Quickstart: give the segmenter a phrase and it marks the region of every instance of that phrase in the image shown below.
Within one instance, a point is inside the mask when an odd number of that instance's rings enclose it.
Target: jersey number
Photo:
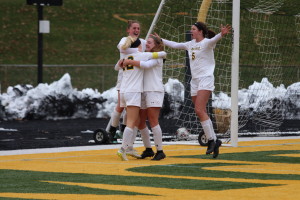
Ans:
[[[195,52],[192,52],[192,60],[195,60]]]
[[[134,66],[132,65],[127,65],[126,68],[128,70],[133,70],[134,68]],[[134,60],[134,57],[132,56],[130,56],[126,59],[133,60]]]

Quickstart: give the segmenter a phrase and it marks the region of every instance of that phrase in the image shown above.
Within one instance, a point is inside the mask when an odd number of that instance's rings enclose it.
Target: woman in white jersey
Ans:
[[[151,157],[155,156],[152,160],[160,160],[165,158],[166,156],[163,151],[162,144],[162,131],[158,120],[161,107],[162,107],[164,98],[164,87],[162,77],[163,58],[159,58],[157,59],[152,59],[146,62],[142,61],[134,60],[126,60],[123,62],[127,65],[141,66],[140,67],[144,68],[142,101],[141,109],[146,109],[147,116],[140,116],[141,120],[139,124],[139,127],[143,141],[146,150],[142,153],[141,158]],[[148,39],[146,45],[146,52],[163,52],[164,48],[162,41],[158,38],[152,35]],[[157,152],[154,156],[154,153],[151,147],[150,138],[148,129],[146,125],[146,118],[148,118],[153,134],[155,146],[156,146]]]
[[[120,53],[120,59],[121,59],[125,58],[127,54],[128,55],[139,51],[143,52],[145,49],[145,45],[146,41],[142,39],[138,38],[140,34],[140,24],[138,21],[134,20],[130,20],[128,21],[127,30],[128,36],[122,38],[117,46],[118,49]],[[118,101],[117,105],[112,114],[111,117],[109,124],[107,126],[106,130],[110,135],[110,142],[112,142],[116,141],[115,135],[116,133],[117,127],[119,124],[120,118],[122,113],[124,109],[124,107],[120,107],[120,88],[122,80],[123,74],[123,70],[118,70],[118,76],[117,81],[116,88],[118,92]],[[124,131],[126,125],[124,125],[126,121],[126,114],[124,114],[122,129],[124,129],[120,131]]]
[[[126,127],[123,134],[122,146],[116,154],[124,161],[128,160],[126,155],[132,156],[136,158],[141,158],[141,156],[137,154],[133,147],[134,140],[135,136],[135,128],[139,122],[139,113],[141,105],[141,95],[143,91],[144,68],[152,65],[153,61],[160,57],[165,57],[166,52],[144,53],[139,52],[137,53],[131,54],[126,57],[128,59],[123,59],[119,61],[119,66],[122,66],[123,70],[123,76],[120,89],[120,107],[126,107],[127,117]],[[138,61],[140,65],[134,64],[130,64],[130,61]],[[140,61],[144,59],[146,61]]]
[[[208,140],[208,147],[206,153],[207,154],[213,153],[213,157],[216,158],[219,153],[219,147],[221,146],[222,142],[216,138],[216,135],[214,131],[212,122],[209,117],[206,110],[206,106],[211,94],[215,87],[214,84],[214,70],[215,66],[214,51],[216,44],[221,38],[230,32],[231,26],[227,25],[225,26],[221,25],[221,30],[219,34],[211,36],[211,31],[209,31],[204,23],[200,22],[196,22],[196,23],[192,25],[191,32],[192,40],[184,43],[179,43],[163,39],[162,40],[165,45],[172,48],[179,49],[183,49],[188,51],[192,79],[190,83],[192,100],[194,104],[196,113],[199,118],[205,134]]]

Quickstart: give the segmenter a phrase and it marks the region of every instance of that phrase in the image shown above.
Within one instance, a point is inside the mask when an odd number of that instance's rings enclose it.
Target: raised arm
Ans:
[[[169,47],[171,48],[178,49],[182,49],[187,50],[188,46],[187,48],[187,42],[185,43],[179,43],[172,41],[167,40],[165,39],[161,39],[164,45]],[[156,33],[152,34],[152,35],[158,38],[160,38],[160,36]]]
[[[120,53],[126,54],[130,54],[135,53],[139,50],[138,47],[134,48],[130,48],[131,45],[134,41],[135,43],[136,38],[131,38],[133,37],[130,36],[122,38],[118,45],[117,46],[118,50],[119,48]]]
[[[223,24],[221,24],[220,29],[221,29],[220,34],[221,32],[222,37],[226,35],[227,34],[229,34],[232,28],[228,23],[226,26],[223,26]]]
[[[167,39],[162,39],[164,45],[169,47],[171,48],[178,49],[182,49],[187,50],[187,48],[186,43],[178,43],[173,41],[165,40]]]
[[[213,45],[214,45],[226,35],[230,33],[231,27],[231,26],[227,24],[228,25],[224,26],[221,24],[220,29],[220,33],[216,35],[212,38],[210,40],[210,44]]]

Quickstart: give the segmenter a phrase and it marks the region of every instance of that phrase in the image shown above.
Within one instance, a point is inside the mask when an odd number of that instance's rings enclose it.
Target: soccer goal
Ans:
[[[238,140],[238,135],[243,134],[280,132],[285,120],[294,119],[299,120],[299,103],[300,39],[300,4],[298,0],[249,0],[245,1],[235,0],[195,0],[191,1],[169,0],[162,0],[148,34],[156,32],[163,38],[178,42],[183,42],[189,40],[189,30],[196,21],[204,21],[211,30],[218,33],[220,25],[232,24],[233,29],[232,34],[227,36],[217,43],[215,50],[216,67],[215,72],[215,88],[207,109],[214,123],[215,130],[218,135],[231,138],[231,146],[237,146]],[[166,48],[168,54],[164,69],[164,83],[174,80],[179,82],[184,90],[184,97],[181,103],[175,95],[169,94],[170,107],[176,111],[174,115],[177,127],[186,127],[192,135],[201,133],[202,127],[195,113],[189,90],[190,72],[186,51]],[[176,88],[171,91],[179,93]]]

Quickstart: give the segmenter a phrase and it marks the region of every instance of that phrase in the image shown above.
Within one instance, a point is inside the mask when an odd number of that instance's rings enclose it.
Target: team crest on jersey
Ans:
[[[191,49],[192,51],[197,50],[201,50],[201,46],[197,47],[192,47]]]

